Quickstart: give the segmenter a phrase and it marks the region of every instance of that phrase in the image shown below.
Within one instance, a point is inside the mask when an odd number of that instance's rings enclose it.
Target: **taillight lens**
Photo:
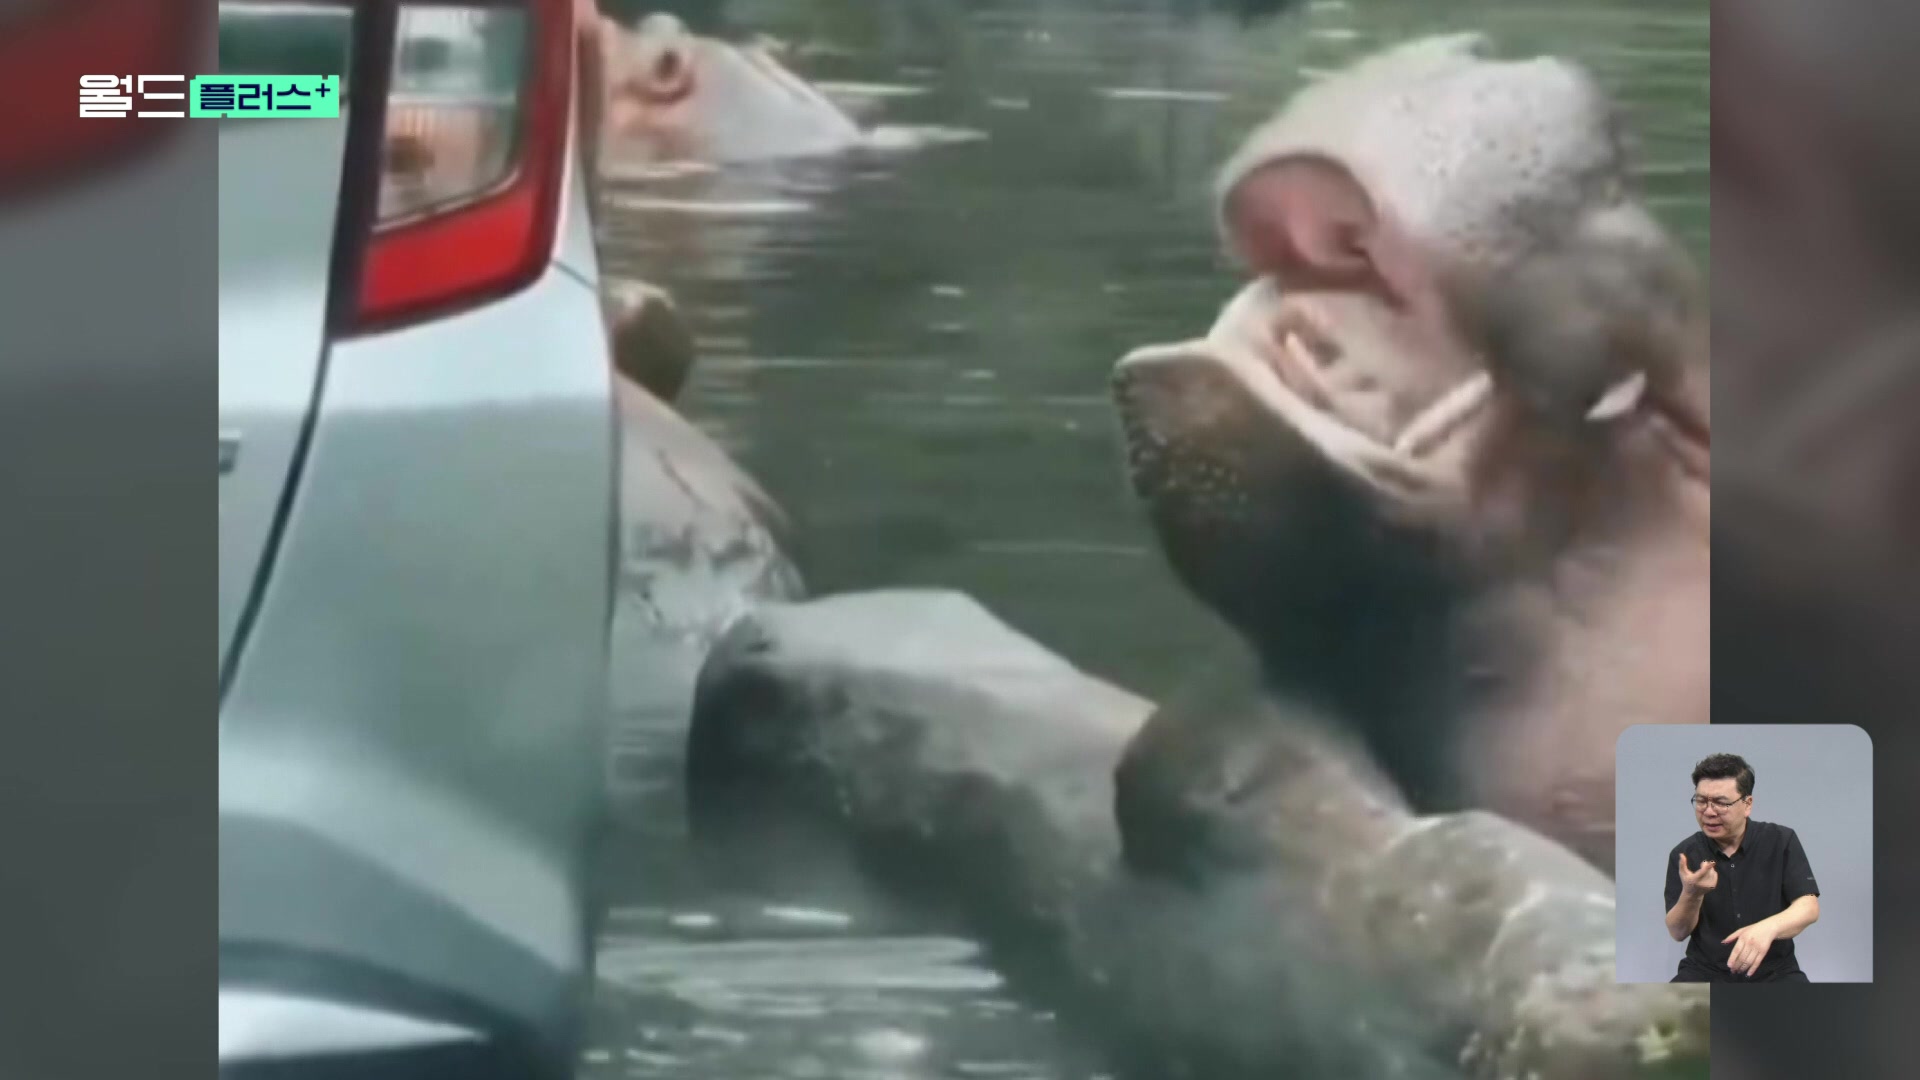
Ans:
[[[518,80],[525,67],[529,33],[527,13],[520,10],[404,6],[398,16],[394,74],[387,105],[385,147],[378,211],[379,226],[455,206],[496,189],[509,180],[517,160],[522,104]]]
[[[561,201],[573,74],[573,0],[534,0],[521,4],[404,3],[399,5],[375,219],[360,283],[358,321],[362,328],[387,327],[506,295],[535,280],[550,259]]]

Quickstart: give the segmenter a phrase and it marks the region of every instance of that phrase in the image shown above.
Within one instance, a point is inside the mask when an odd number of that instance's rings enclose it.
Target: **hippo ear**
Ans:
[[[1377,257],[1381,220],[1368,193],[1348,169],[1331,159],[1318,156],[1292,156],[1260,165],[1235,182],[1224,194],[1223,216],[1229,239],[1237,254],[1255,271],[1273,276],[1283,288],[1291,290],[1339,289],[1390,292]]]

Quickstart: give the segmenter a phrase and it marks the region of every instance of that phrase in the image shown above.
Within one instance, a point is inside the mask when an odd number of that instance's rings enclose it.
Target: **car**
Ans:
[[[604,818],[604,741],[618,528],[618,420],[581,146],[574,0],[221,2],[218,9],[223,75],[338,75],[339,118],[228,115],[219,124],[219,1045],[222,1076],[571,1076],[592,986],[595,852]]]

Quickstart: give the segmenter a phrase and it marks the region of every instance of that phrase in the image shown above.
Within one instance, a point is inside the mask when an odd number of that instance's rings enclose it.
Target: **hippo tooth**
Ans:
[[[1417,457],[1424,455],[1443,442],[1469,420],[1478,414],[1492,398],[1492,380],[1484,370],[1468,378],[1430,405],[1413,419],[1394,442],[1394,451]]]
[[[1647,378],[1645,372],[1637,372],[1607,391],[1587,414],[1586,419],[1593,422],[1607,422],[1625,415],[1638,405],[1646,390]]]
[[[1396,502],[1420,505],[1451,501],[1457,494],[1457,478],[1414,458],[1393,452],[1389,447],[1355,428],[1329,410],[1314,407],[1283,378],[1270,359],[1230,336],[1208,341],[1209,350],[1252,391],[1259,403],[1319,450],[1329,462],[1362,483],[1389,495]]]
[[[1280,353],[1276,357],[1277,363],[1283,367],[1282,376],[1310,405],[1330,412],[1332,408],[1332,397],[1320,374],[1321,362],[1298,332],[1289,331],[1282,337]]]

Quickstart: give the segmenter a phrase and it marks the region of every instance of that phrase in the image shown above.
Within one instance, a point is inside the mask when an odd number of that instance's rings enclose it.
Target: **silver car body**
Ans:
[[[599,818],[617,481],[616,420],[584,183],[570,166],[559,238],[545,272],[527,289],[444,318],[368,336],[329,338],[326,316],[346,121],[229,119],[220,129],[220,899],[222,1067],[445,1043],[514,1041],[546,1068],[564,1070],[590,984],[589,854]],[[222,19],[276,15],[223,3]]]

